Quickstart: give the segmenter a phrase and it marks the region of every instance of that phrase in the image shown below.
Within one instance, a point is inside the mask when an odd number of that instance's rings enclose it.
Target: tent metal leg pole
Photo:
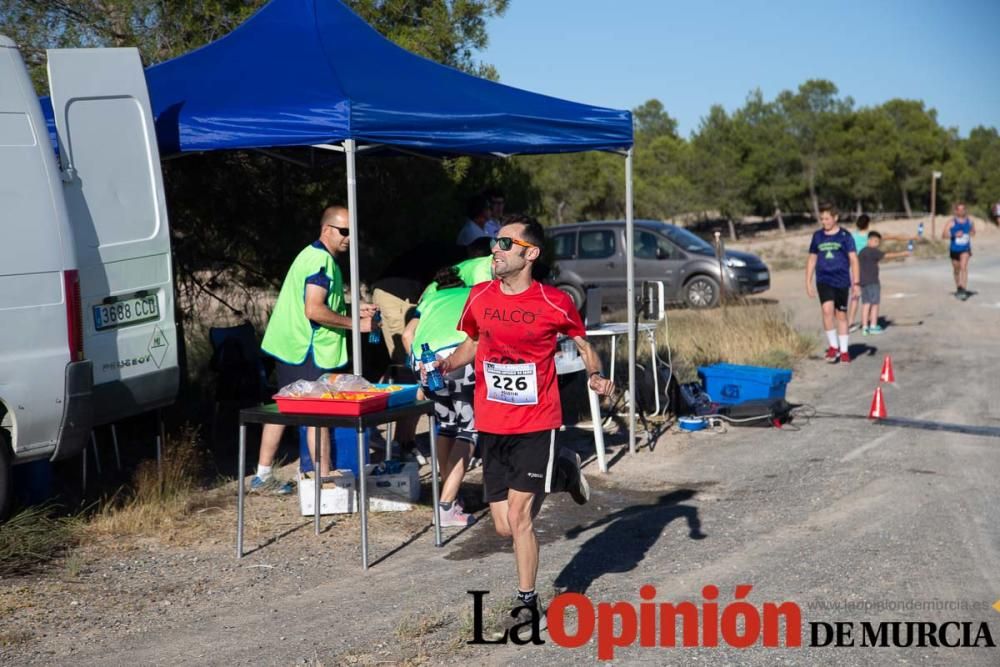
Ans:
[[[343,144],[346,159],[347,193],[350,243],[349,250],[352,321],[351,337],[352,343],[353,371],[354,375],[362,375],[362,356],[360,322],[360,308],[361,302],[360,291],[358,230],[357,217],[356,158],[357,149],[356,140],[345,140]]]
[[[634,250],[633,191],[632,173],[633,157],[633,148],[629,148],[626,154],[625,163],[625,179],[626,245],[628,345],[628,353],[629,363],[628,372],[629,394],[629,454],[636,454],[635,434],[636,414],[635,398],[637,393],[636,388],[636,314],[634,288]]]

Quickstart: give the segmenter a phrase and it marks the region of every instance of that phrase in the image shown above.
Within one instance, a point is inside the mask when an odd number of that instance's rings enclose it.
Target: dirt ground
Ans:
[[[814,406],[820,413],[787,429],[742,429],[686,434],[671,430],[634,456],[627,454],[622,435],[610,435],[611,472],[597,473],[588,432],[571,428],[559,440],[585,454],[594,497],[583,507],[560,495],[548,498],[538,522],[541,547],[540,589],[545,599],[564,589],[584,592],[594,600],[637,600],[641,584],[655,584],[659,600],[697,600],[703,585],[715,584],[729,597],[737,584],[754,584],[753,600],[795,600],[808,620],[950,620],[956,615],[934,610],[899,613],[827,611],[805,606],[823,601],[958,600],[992,603],[1000,596],[999,443],[1000,388],[995,337],[1000,326],[1000,232],[979,221],[969,287],[978,293],[965,304],[952,298],[950,267],[944,259],[911,259],[883,268],[883,297],[888,333],[876,339],[853,336],[851,367],[828,366],[815,357],[798,364],[788,398]],[[481,522],[467,529],[445,529],[446,545],[434,548],[430,508],[371,515],[369,535],[374,566],[362,572],[357,516],[325,517],[320,537],[299,513],[297,497],[249,496],[247,506],[246,558],[235,559],[235,484],[216,489],[191,519],[191,530],[168,538],[106,539],[81,546],[36,574],[0,580],[0,664],[78,665],[161,664],[514,664],[529,660],[568,665],[595,659],[593,642],[573,651],[555,646],[472,645],[472,590],[487,590],[488,622],[495,622],[515,585],[510,544],[496,535],[480,501],[480,471],[472,471],[462,493]],[[632,647],[618,653],[620,663],[700,664],[998,664],[998,649],[890,648],[877,650],[795,649],[681,649],[665,653]],[[803,294],[801,270],[776,272],[771,293],[805,330],[818,330],[818,307]],[[865,418],[884,354],[894,358],[897,384],[885,389],[890,416],[937,426],[871,425]],[[991,624],[994,639],[1000,642],[1000,614],[985,608],[958,616]],[[916,227],[909,221],[877,224],[879,230]],[[766,243],[803,245],[798,237]],[[425,466],[423,498],[430,497]]]

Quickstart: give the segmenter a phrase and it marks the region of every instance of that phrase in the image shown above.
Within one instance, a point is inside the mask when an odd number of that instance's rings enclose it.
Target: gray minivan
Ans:
[[[713,246],[688,230],[665,222],[650,220],[636,220],[634,224],[635,246],[635,280],[663,283],[666,302],[684,302],[693,308],[708,308],[719,304],[721,281],[727,295],[757,294],[770,288],[770,270],[758,256],[749,253],[726,250],[722,274]],[[552,283],[569,294],[579,309],[583,307],[587,287],[601,287],[603,305],[622,308],[626,305],[625,221],[601,221],[576,223],[547,228],[548,241],[555,264]]]
[[[65,49],[48,51],[48,73],[59,151],[57,160],[38,98],[14,42],[0,35],[0,357],[0,519],[11,504],[11,465],[38,459],[63,460],[81,452],[92,428],[174,402],[179,381],[169,227],[157,144],[143,69],[137,49]]]

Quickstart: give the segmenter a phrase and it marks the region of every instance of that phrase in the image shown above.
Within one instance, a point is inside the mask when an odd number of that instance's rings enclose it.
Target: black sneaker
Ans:
[[[577,453],[567,448],[560,448],[559,455],[559,464],[567,479],[567,491],[576,503],[582,505],[587,503],[590,498],[589,484],[581,470],[581,460]]]
[[[514,630],[514,628],[530,621],[533,614],[538,620],[539,631],[547,630],[547,618],[536,594],[532,603],[526,603],[519,598],[515,596],[510,609],[505,615],[500,624],[501,630],[494,635],[495,639]],[[526,640],[530,634],[526,628],[522,627],[519,633],[521,639]]]

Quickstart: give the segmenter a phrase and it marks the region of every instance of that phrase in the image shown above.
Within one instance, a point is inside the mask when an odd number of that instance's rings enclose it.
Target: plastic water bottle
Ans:
[[[421,351],[421,363],[427,369],[426,373],[427,385],[428,389],[432,391],[439,391],[444,388],[444,382],[441,373],[436,367],[437,357],[430,348],[428,343],[423,343]]]
[[[918,224],[918,237],[922,238],[924,229],[924,225],[922,222]]]
[[[909,240],[907,244],[907,248],[908,252],[912,253],[914,249],[914,244],[913,240]]]
[[[382,337],[380,328],[375,328],[374,325],[381,323],[381,315],[379,311],[376,311],[372,318],[373,326],[372,330],[368,333],[368,343],[381,343]]]

